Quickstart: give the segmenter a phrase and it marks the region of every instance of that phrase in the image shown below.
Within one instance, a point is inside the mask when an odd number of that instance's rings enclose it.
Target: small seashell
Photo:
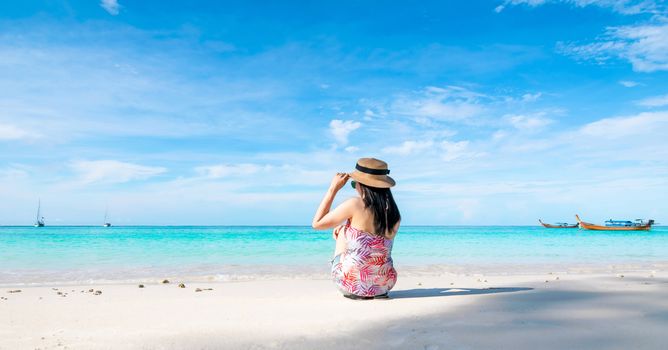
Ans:
[[[167,284],[171,282],[170,281],[166,279],[162,281],[163,284]]]
[[[202,292],[202,289],[198,288],[197,289],[196,287],[195,292]]]
[[[139,288],[143,288],[146,287],[142,284],[139,284],[138,287]]]
[[[179,283],[178,287],[181,288],[186,288],[185,284],[183,283]]]
[[[94,293],[94,295],[98,295],[102,294],[102,291],[100,290],[96,290]]]
[[[89,289],[88,292],[92,293],[93,291],[94,293],[94,289]]]

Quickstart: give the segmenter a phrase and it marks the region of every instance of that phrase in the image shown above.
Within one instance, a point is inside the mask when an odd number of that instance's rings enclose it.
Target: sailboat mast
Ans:
[[[39,222],[40,213],[41,203],[41,199],[38,199],[38,207],[36,219],[36,222]]]

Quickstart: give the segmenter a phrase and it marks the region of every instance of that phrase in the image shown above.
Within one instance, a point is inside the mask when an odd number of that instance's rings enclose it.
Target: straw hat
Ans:
[[[373,158],[361,158],[357,161],[356,168],[350,175],[352,179],[367,186],[379,188],[389,188],[395,186],[395,181],[387,175],[390,173],[387,163],[381,160]]]

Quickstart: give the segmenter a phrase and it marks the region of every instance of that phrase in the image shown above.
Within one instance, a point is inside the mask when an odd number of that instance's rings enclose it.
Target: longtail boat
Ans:
[[[539,220],[538,220],[543,227],[548,228],[576,228],[580,225],[578,223],[574,224],[563,223],[549,224],[544,223],[540,218]]]
[[[597,225],[585,222],[581,220],[577,214],[575,216],[580,226],[580,228],[588,230],[611,231],[648,231],[655,222],[654,220],[650,220],[646,221],[639,219],[635,220],[635,222],[630,221],[610,220],[606,221],[606,226]]]

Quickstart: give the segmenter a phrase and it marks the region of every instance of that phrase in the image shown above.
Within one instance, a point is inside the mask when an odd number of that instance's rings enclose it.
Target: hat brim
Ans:
[[[365,173],[356,170],[350,173],[350,177],[354,180],[367,186],[379,188],[389,188],[395,186],[396,183],[394,179],[387,175],[373,175]]]

